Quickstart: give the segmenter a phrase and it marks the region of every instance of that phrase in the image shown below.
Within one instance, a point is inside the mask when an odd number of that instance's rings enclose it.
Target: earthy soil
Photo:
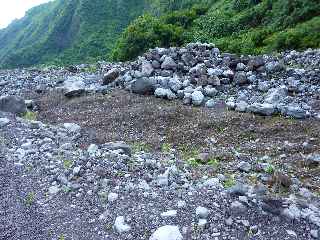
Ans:
[[[253,163],[267,155],[275,166],[289,174],[293,174],[305,182],[305,186],[316,191],[320,178],[320,167],[311,168],[305,165],[304,159],[307,154],[319,151],[320,147],[320,126],[319,121],[314,119],[298,120],[278,116],[274,117],[264,117],[251,114],[228,111],[222,102],[216,109],[198,108],[184,105],[179,101],[170,101],[158,99],[153,96],[140,96],[121,90],[114,90],[106,95],[91,95],[69,100],[59,93],[55,92],[37,96],[37,103],[40,109],[38,116],[39,120],[56,124],[68,122],[75,122],[84,128],[85,141],[81,143],[85,148],[88,144],[95,142],[100,143],[112,141],[125,141],[141,148],[145,148],[151,151],[159,151],[165,146],[171,146],[183,152],[208,152],[221,163],[220,170],[231,173],[235,171],[234,160],[244,159]]]

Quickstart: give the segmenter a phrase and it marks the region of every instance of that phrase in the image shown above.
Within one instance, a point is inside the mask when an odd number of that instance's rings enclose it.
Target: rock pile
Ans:
[[[110,79],[109,75],[113,76],[114,82],[135,93],[142,94],[153,94],[157,97],[168,99],[181,99],[184,104],[191,104],[198,106],[214,107],[218,100],[223,100],[230,109],[242,112],[249,112],[267,116],[278,114],[295,118],[320,117],[319,112],[311,107],[318,100],[320,88],[320,67],[315,63],[307,69],[299,69],[292,65],[294,61],[308,64],[312,56],[319,63],[320,55],[319,51],[311,51],[301,59],[297,52],[285,53],[281,57],[265,56],[239,56],[221,52],[211,44],[189,44],[184,48],[171,48],[167,49],[159,48],[151,50],[134,62],[129,64],[129,69],[118,78],[112,72],[120,72],[114,68],[107,73],[105,78]]]

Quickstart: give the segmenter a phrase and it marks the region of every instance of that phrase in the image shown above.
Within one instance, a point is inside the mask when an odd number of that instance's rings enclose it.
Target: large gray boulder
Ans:
[[[105,144],[104,147],[109,150],[122,150],[124,154],[129,155],[127,156],[131,156],[132,152],[132,150],[130,146],[124,142],[119,141],[117,142],[110,142]]]
[[[0,111],[13,113],[16,114],[23,114],[27,112],[27,108],[24,99],[21,98],[16,96],[1,96],[0,99]]]
[[[158,88],[154,91],[156,92],[154,93],[156,97],[172,100],[172,99],[176,99],[178,97],[169,89],[162,88]]]
[[[163,64],[162,62],[161,68],[167,70],[175,70],[177,68],[177,64],[171,57],[167,56],[164,59]]]
[[[118,69],[114,68],[110,70],[103,76],[103,85],[107,85],[112,83],[113,82],[119,77],[120,73]]]
[[[147,77],[151,76],[154,71],[154,69],[152,65],[149,61],[143,61],[141,66],[142,70],[141,68],[142,75],[145,77]]]
[[[143,78],[138,78],[134,81],[133,82],[131,86],[131,90],[133,93],[140,94],[144,94],[142,95],[149,94],[153,94],[156,87],[157,82],[154,78],[150,78],[142,77]]]
[[[286,98],[288,94],[288,91],[286,87],[284,86],[282,86],[278,88],[273,88],[269,90],[266,97],[265,98],[265,102],[268,103],[272,104],[276,104],[280,102]]]
[[[267,103],[255,103],[251,105],[246,109],[250,112],[258,114],[265,116],[270,116],[276,113],[277,111],[274,105]]]
[[[237,72],[234,76],[234,82],[238,85],[243,85],[248,83],[248,80],[245,72],[241,71]]]
[[[194,91],[191,95],[193,105],[198,106],[200,106],[203,102],[205,97],[204,96],[202,92],[200,91]]]
[[[85,84],[82,78],[78,77],[70,77],[64,82],[63,87],[64,95],[69,98],[76,97],[80,96],[85,93]]]

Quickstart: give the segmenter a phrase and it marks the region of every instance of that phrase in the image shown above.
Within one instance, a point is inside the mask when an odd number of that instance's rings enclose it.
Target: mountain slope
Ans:
[[[25,17],[12,23],[8,28],[0,31],[0,66],[5,67],[30,66],[36,64],[45,62],[58,63],[84,62],[93,59],[105,58],[112,47],[115,40],[125,27],[134,19],[145,11],[148,7],[147,1],[141,0],[132,0],[128,1],[120,0],[56,0],[36,7],[27,12]]]
[[[151,18],[147,16],[142,17],[133,22],[124,32],[118,41],[116,47],[113,51],[113,56],[114,60],[122,60],[133,59],[138,55],[142,53],[149,48],[159,47],[167,47],[166,41],[162,41],[162,39],[172,39],[172,33],[169,31],[163,31],[158,35],[158,29],[177,29],[173,32],[179,32],[180,39],[169,42],[176,47],[186,43],[199,41],[215,43],[221,50],[241,54],[258,54],[291,49],[303,50],[309,48],[320,48],[320,4],[319,0],[213,0],[211,1],[202,2],[201,7],[208,7],[205,13],[193,15],[192,9],[180,11],[170,12],[166,15],[156,18]],[[138,39],[144,39],[145,44]],[[132,46],[137,47],[132,52]]]
[[[68,64],[90,62],[104,59],[122,61],[133,59],[150,48],[159,47],[180,46],[189,42],[201,41],[215,43],[221,50],[242,54],[256,54],[293,49],[320,48],[320,0],[57,0],[43,4],[28,11],[25,17],[14,22],[5,29],[0,30],[0,68],[25,67],[44,63],[49,64]]]

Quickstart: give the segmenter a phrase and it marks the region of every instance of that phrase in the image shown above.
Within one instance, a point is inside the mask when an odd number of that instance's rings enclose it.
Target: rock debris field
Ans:
[[[0,72],[0,239],[11,240],[48,239],[52,240],[95,239],[200,240],[285,239],[320,239],[320,139],[320,50],[308,50],[304,52],[291,51],[272,56],[239,56],[221,52],[211,44],[192,43],[183,48],[153,49],[133,62],[85,64],[61,68],[56,67],[4,70]]]

